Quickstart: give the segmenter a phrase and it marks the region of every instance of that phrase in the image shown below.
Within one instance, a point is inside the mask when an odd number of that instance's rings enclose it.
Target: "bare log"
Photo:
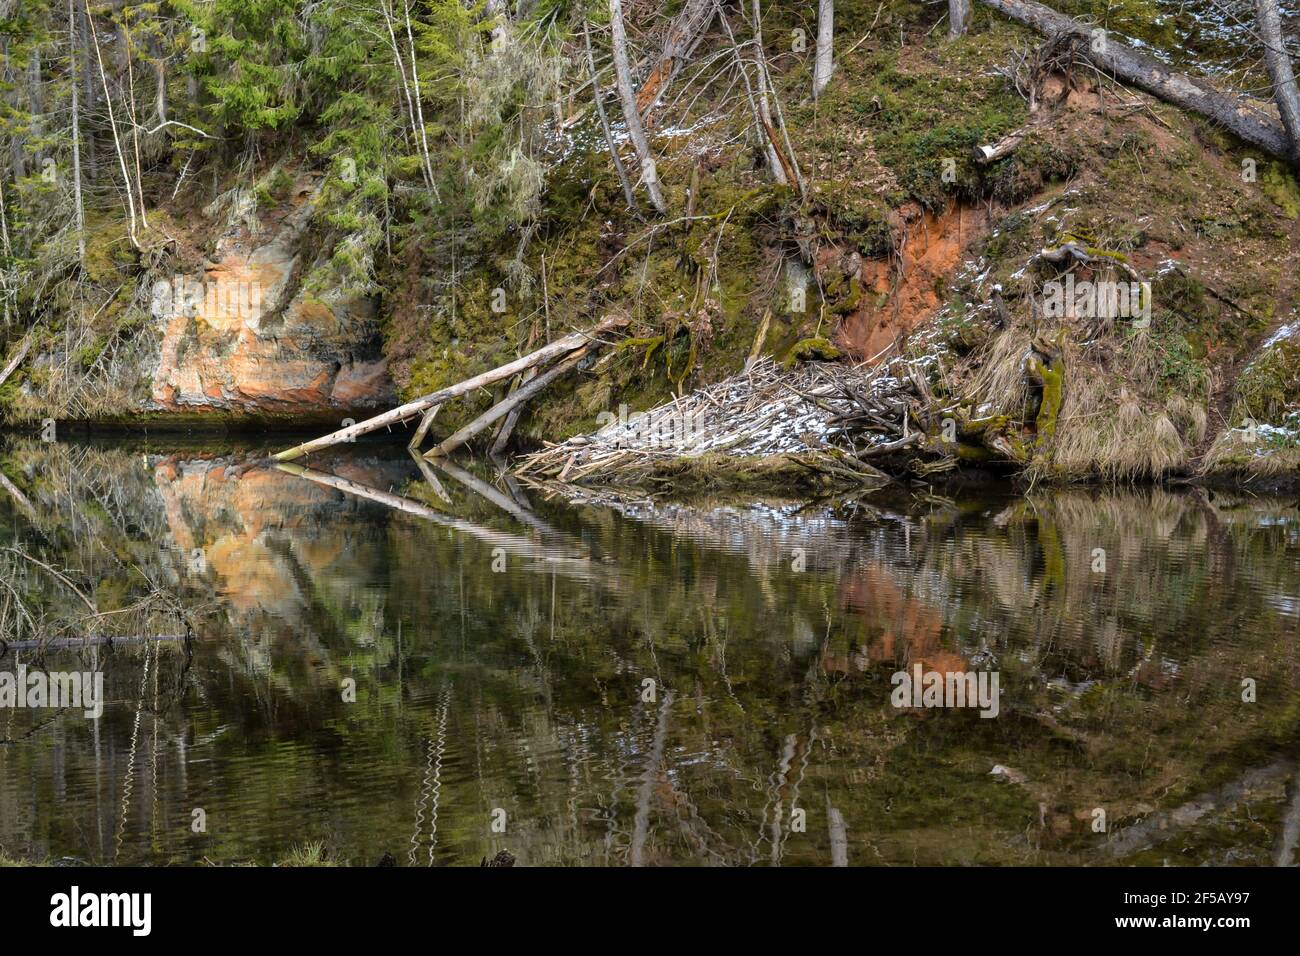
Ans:
[[[20,345],[14,356],[0,373],[0,385],[2,385],[18,367],[25,358],[29,351],[32,345],[33,336],[29,334]]]
[[[1037,124],[1030,124],[1012,132],[993,144],[976,146],[973,151],[975,161],[982,165],[990,164],[999,160],[1013,152],[1035,128]]]
[[[1127,46],[1087,25],[1030,0],[981,0],[985,5],[1015,20],[1033,27],[1048,36],[1067,35],[1086,41],[1085,54],[1098,66],[1126,83],[1168,102],[1214,121],[1245,141],[1273,155],[1286,159],[1290,157],[1290,146],[1285,129],[1254,100],[1244,95],[1223,91],[1207,80],[1173,71],[1165,64]]]
[[[424,439],[432,425],[442,405],[435,405],[424,413],[420,423],[408,446],[411,451],[418,451]]]
[[[542,391],[553,382],[573,369],[590,350],[589,344],[583,346],[548,371],[539,375],[487,410],[428,452],[425,457],[431,459],[448,455],[478,434]]]
[[[612,316],[604,319],[590,331],[572,333],[509,363],[433,393],[416,399],[390,411],[273,455],[274,461],[289,461],[318,450],[338,444],[350,442],[360,436],[407,420],[423,413],[431,407],[497,382],[579,348],[601,334],[625,326],[629,320],[624,316]]]

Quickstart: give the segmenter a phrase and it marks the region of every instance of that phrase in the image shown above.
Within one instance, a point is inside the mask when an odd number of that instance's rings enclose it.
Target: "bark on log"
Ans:
[[[416,399],[390,411],[273,455],[274,461],[290,461],[311,452],[342,443],[350,442],[360,436],[407,420],[423,413],[433,406],[511,377],[515,374],[567,353],[586,344],[599,335],[627,325],[629,320],[623,316],[611,316],[601,321],[591,331],[571,333],[529,354],[497,368],[425,396]]]
[[[448,455],[472,438],[548,387],[551,383],[572,370],[590,350],[589,344],[581,347],[546,372],[539,375],[487,410],[428,452],[424,457],[431,459]]]
[[[1036,126],[1031,124],[1014,131],[993,144],[976,146],[974,150],[974,157],[976,162],[982,165],[990,164],[1003,158],[1015,150]]]
[[[1168,66],[1109,37],[1102,43],[1093,42],[1093,28],[1031,0],[981,0],[985,5],[1015,20],[1033,27],[1048,36],[1065,35],[1076,37],[1088,43],[1086,54],[1095,64],[1126,83],[1182,108],[1199,114],[1221,125],[1243,140],[1273,155],[1286,159],[1290,156],[1288,137],[1280,122],[1262,110],[1259,103],[1241,94],[1232,94],[1219,89],[1207,80],[1172,71]]]

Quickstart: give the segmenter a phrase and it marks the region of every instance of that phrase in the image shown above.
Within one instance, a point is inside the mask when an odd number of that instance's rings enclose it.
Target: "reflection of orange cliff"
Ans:
[[[841,607],[864,616],[868,636],[865,654],[836,654],[829,651],[823,655],[823,667],[826,671],[847,673],[851,670],[865,670],[873,663],[890,661],[911,665],[919,663],[926,669],[944,672],[968,670],[966,659],[942,645],[943,619],[936,609],[907,595],[884,566],[873,563],[865,565],[841,586]]]
[[[293,623],[309,605],[298,584],[304,571],[313,579],[344,558],[346,536],[295,533],[308,527],[312,511],[338,510],[337,493],[273,469],[236,464],[220,459],[182,459],[174,456],[161,460],[154,469],[154,477],[163,501],[172,540],[193,572],[213,574],[224,605],[237,616],[270,615]],[[353,465],[345,468],[357,480],[379,483],[372,470]],[[202,549],[200,570],[194,569],[191,556],[195,549]]]

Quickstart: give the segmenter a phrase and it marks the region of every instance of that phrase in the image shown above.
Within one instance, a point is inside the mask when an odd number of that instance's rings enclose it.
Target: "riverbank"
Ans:
[[[8,425],[40,430],[46,420],[145,430],[333,429],[486,371],[611,313],[629,317],[628,330],[529,402],[514,429],[514,450],[564,459],[550,470],[533,454],[515,465],[543,480],[626,481],[683,493],[720,483],[740,488],[818,488],[990,471],[1034,482],[1201,481],[1291,487],[1300,473],[1300,186],[1287,167],[1190,114],[1105,78],[1079,50],[1053,43],[979,6],[968,35],[946,40],[935,5],[893,1],[839,4],[836,77],[816,103],[808,97],[810,62],[786,48],[803,12],[771,3],[764,42],[785,147],[800,167],[804,184],[778,182],[754,147],[752,114],[736,104],[748,62],[728,60],[729,40],[720,21],[707,30],[681,90],[646,116],[669,214],[653,218],[628,208],[593,110],[574,99],[571,114],[539,121],[548,133],[530,174],[538,177],[523,224],[501,230],[415,229],[427,214],[393,195],[399,227],[363,250],[341,243],[374,270],[363,284],[336,281],[338,184],[292,145],[235,168],[215,160],[200,186],[155,199],[169,241],[126,250],[108,220],[96,221],[76,291],[7,340],[8,354],[26,356],[0,388],[0,411]],[[614,423],[713,402],[727,438],[704,449],[659,440],[635,463],[592,458]],[[829,436],[826,409],[788,393],[820,370],[869,386],[891,377],[909,393],[881,399],[894,410],[887,427],[863,418]],[[1145,17],[1126,10],[1113,27],[1152,44],[1188,40],[1177,56],[1185,67],[1221,63],[1231,39],[1195,40],[1175,16],[1142,33]],[[432,435],[444,438],[519,385],[505,380],[442,409]],[[1095,295],[1052,311],[1052,286],[1125,291],[1125,309],[1097,310]],[[722,397],[760,363],[777,371],[766,410],[742,387]],[[762,449],[739,426],[756,415],[789,413]],[[980,162],[977,149],[1006,142],[1016,140],[995,162]],[[252,291],[216,303],[188,289]]]

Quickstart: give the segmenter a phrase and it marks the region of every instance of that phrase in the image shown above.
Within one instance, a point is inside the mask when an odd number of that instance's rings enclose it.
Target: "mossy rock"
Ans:
[[[842,354],[840,350],[834,346],[829,339],[823,337],[804,338],[794,344],[787,352],[783,358],[783,365],[788,368],[793,367],[797,362],[814,360],[833,361],[839,359]]]

